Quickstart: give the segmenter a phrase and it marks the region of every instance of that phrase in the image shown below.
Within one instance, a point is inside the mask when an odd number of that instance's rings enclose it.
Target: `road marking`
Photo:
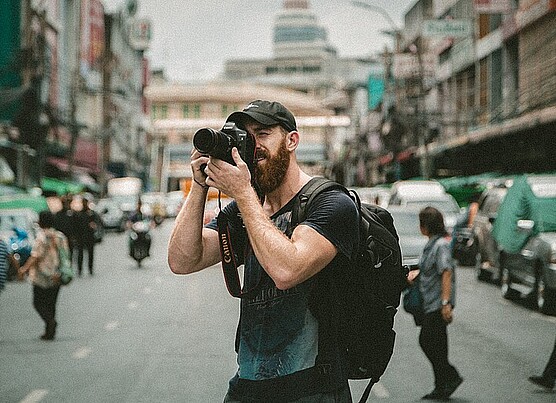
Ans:
[[[155,277],[155,281],[157,284],[161,284],[162,282],[162,278],[158,276]]]
[[[149,294],[152,293],[152,288],[148,287],[145,287],[143,290],[144,295],[145,294]]]
[[[108,331],[112,331],[114,330],[119,326],[119,322],[117,321],[111,321],[113,322],[109,322],[105,325],[104,329]]]
[[[372,391],[375,396],[382,399],[385,399],[390,397],[390,395],[388,391],[385,387],[380,381],[373,386]]]
[[[19,402],[22,403],[36,403],[40,401],[48,394],[48,390],[42,389],[38,389],[32,391]]]
[[[138,303],[136,301],[132,301],[128,303],[128,306],[127,304],[128,309],[132,310],[137,309],[138,305]]]
[[[81,347],[72,354],[73,358],[78,359],[83,359],[89,356],[92,351],[92,349],[88,347]]]

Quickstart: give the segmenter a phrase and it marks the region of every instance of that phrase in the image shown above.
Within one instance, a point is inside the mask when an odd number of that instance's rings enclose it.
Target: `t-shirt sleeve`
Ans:
[[[237,217],[237,215],[239,211],[239,209],[235,200],[232,201],[222,208],[222,212],[229,216],[227,217]],[[208,223],[204,225],[205,228],[210,229],[217,231],[218,231],[217,218],[218,214],[215,217],[211,219]]]
[[[343,254],[349,258],[353,255],[357,245],[359,236],[358,215],[356,206],[352,199],[343,191],[333,189],[321,193],[312,201],[307,213],[307,218],[300,224],[309,226],[326,238]]]
[[[447,241],[443,240],[438,243],[437,255],[437,259],[436,263],[439,274],[446,270],[453,270],[454,267],[449,244]]]

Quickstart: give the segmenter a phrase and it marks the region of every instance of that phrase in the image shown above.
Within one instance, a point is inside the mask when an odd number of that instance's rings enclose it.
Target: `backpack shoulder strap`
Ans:
[[[307,213],[308,207],[315,197],[327,189],[334,188],[341,189],[349,195],[349,193],[345,187],[336,182],[323,177],[314,177],[302,187],[296,196],[292,208],[292,212],[290,224],[292,230],[300,223],[305,220]]]

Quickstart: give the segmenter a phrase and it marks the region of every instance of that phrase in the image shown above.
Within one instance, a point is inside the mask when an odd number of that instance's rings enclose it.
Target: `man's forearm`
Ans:
[[[441,299],[444,300],[450,300],[451,296],[451,289],[452,285],[451,281],[452,277],[452,271],[450,270],[444,270],[442,274],[442,282]]]
[[[208,190],[193,182],[191,188],[182,208],[178,214],[171,234],[168,249],[168,262],[171,269],[174,273],[185,274],[200,270],[203,268],[198,266],[202,260],[203,254],[202,232],[203,228],[203,215],[206,202],[207,191]]]

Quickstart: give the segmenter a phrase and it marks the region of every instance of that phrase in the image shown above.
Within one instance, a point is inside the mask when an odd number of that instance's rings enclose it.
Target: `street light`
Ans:
[[[386,10],[381,7],[374,5],[361,1],[356,0],[352,0],[352,4],[359,7],[366,8],[379,13],[387,20],[391,27],[395,32],[399,32],[400,30],[399,28],[387,12]]]

